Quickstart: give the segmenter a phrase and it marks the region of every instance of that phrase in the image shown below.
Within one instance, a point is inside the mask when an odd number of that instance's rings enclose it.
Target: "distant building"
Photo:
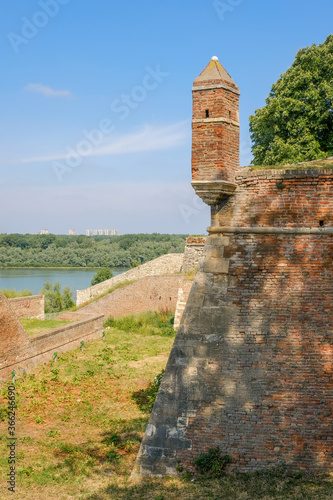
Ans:
[[[77,235],[77,233],[75,229],[69,229],[69,235]]]
[[[87,229],[86,232],[86,236],[95,236],[99,235],[112,236],[119,235],[119,230],[115,229]]]
[[[48,235],[49,234],[49,230],[47,229],[41,229],[40,234]]]

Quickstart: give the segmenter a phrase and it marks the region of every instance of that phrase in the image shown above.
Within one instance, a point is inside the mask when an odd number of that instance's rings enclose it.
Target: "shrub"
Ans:
[[[229,455],[223,455],[222,457],[219,447],[209,449],[207,453],[201,455],[194,460],[194,462],[198,469],[200,473],[204,475],[208,475],[211,477],[220,477],[223,473],[226,467],[232,460]]]
[[[113,274],[110,268],[106,267],[105,267],[101,269],[97,271],[97,272],[91,281],[91,286],[93,286],[104,281],[109,279],[113,277]]]
[[[52,313],[61,312],[62,310],[69,309],[75,305],[72,297],[72,293],[69,287],[67,285],[62,292],[61,287],[60,281],[53,284],[49,281],[44,283],[43,288],[39,293],[40,295],[44,295],[45,301],[45,313]]]

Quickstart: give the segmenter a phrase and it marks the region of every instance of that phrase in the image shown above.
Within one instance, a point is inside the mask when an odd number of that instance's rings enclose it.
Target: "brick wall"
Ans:
[[[77,313],[89,313],[98,314],[102,313],[106,317],[111,316],[116,317],[131,314],[137,314],[142,312],[155,311],[167,308],[172,311],[175,311],[179,286],[182,280],[182,275],[170,275],[168,276],[147,276],[135,282],[118,289],[96,301],[80,309]]]
[[[4,367],[12,365],[29,356],[31,351],[31,347],[29,337],[11,307],[10,303],[4,295],[0,295],[0,374]]]
[[[19,319],[26,318],[31,318],[44,319],[44,295],[37,295],[33,296],[21,297],[9,299],[8,298],[11,308]]]
[[[320,227],[318,222],[323,221],[324,226],[333,226],[333,168],[309,168],[311,169],[272,170],[244,171],[237,179],[239,187],[234,197],[230,197],[229,204],[234,208],[231,215],[226,207],[221,211],[219,225],[223,225],[242,226],[305,227]]]
[[[83,290],[78,290],[76,304],[80,305],[89,300],[105,292],[117,284],[143,278],[147,276],[157,276],[167,274],[179,273],[183,262],[183,254],[166,254],[139,266],[96,285]]]

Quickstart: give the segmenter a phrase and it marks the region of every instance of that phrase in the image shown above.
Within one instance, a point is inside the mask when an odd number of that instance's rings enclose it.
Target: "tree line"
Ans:
[[[185,247],[186,235],[175,235],[152,233],[154,234],[130,234],[118,236],[98,236],[88,237],[83,235],[73,236],[62,235],[0,234],[0,267],[96,267],[129,268],[146,262],[167,253],[182,253]]]

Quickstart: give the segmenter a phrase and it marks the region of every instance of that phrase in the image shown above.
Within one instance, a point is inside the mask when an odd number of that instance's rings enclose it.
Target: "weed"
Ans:
[[[60,435],[60,432],[58,430],[54,429],[53,429],[51,430],[47,433],[48,438],[49,437],[56,437]]]
[[[58,381],[59,379],[58,374],[59,376],[59,369],[52,369],[51,372],[52,373],[51,378],[52,381]]]
[[[204,475],[208,475],[211,477],[220,477],[224,473],[226,466],[230,463],[232,459],[229,455],[223,455],[222,457],[219,447],[209,449],[207,453],[201,455],[193,460],[198,469],[200,473]]]
[[[22,467],[18,469],[18,475],[25,476],[30,476],[32,475],[34,471],[32,467],[30,466],[26,467]]]
[[[113,446],[114,447],[121,443],[121,439],[118,433],[114,433],[110,436],[108,436],[102,440],[102,443]]]
[[[44,423],[44,421],[42,417],[41,416],[37,416],[35,420],[37,424],[38,423]]]
[[[116,449],[111,449],[111,450],[107,452],[107,457],[108,461],[112,462],[117,461],[118,461],[122,458],[121,457],[117,452]]]
[[[6,421],[8,418],[8,407],[6,406],[1,406],[0,409],[0,421]]]

